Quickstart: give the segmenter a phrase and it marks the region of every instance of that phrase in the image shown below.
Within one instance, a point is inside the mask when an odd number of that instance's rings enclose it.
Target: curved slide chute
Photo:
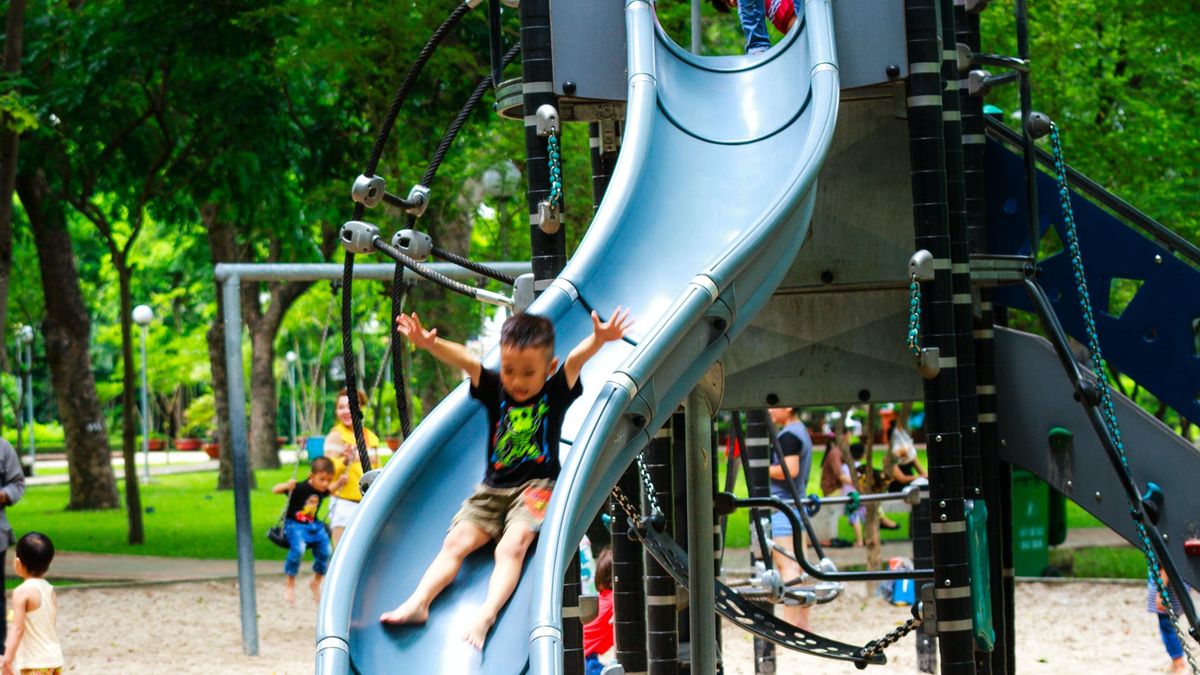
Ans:
[[[563,421],[562,470],[537,547],[510,602],[502,611],[481,653],[462,642],[462,621],[483,602],[492,566],[490,546],[467,558],[456,580],[435,601],[426,626],[381,626],[377,617],[408,596],[437,552],[453,514],[482,476],[487,416],[461,385],[421,423],[372,487],[335,553],[317,623],[318,673],[391,672],[411,666],[422,672],[554,672],[561,665],[561,579],[582,533],[626,466],[765,303],[787,271],[806,236],[813,208],[816,179],[832,137],[839,96],[830,0],[807,0],[802,23],[764,57],[696,57],[684,52],[658,29],[649,3],[633,0],[626,6],[629,64],[629,94],[623,146],[605,199],[572,261],[530,309],[555,323],[560,358],[591,331],[590,310],[607,316],[619,305],[631,308],[638,321],[628,342],[608,344],[583,370],[584,394]],[[484,363],[498,363],[495,352]]]

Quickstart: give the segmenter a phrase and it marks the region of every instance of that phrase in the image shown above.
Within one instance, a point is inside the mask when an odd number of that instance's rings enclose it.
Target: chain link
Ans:
[[[869,641],[861,650],[861,657],[864,659],[869,659],[882,652],[893,644],[894,644],[923,623],[923,620],[916,617],[912,617],[905,621],[905,623],[876,640]]]
[[[1120,460],[1125,470],[1129,470],[1127,459],[1107,374],[1106,364],[1101,354],[1097,330],[1087,286],[1076,224],[1071,203],[1063,151],[1057,124],[1051,122],[1050,133],[1059,198],[1063,215],[1076,290],[1078,295],[1094,374],[1098,385],[1104,422],[1112,437]],[[1144,524],[1137,516],[1137,507],[1130,496],[1130,514],[1138,531],[1142,548],[1158,594],[1170,617],[1173,628],[1182,645],[1192,673],[1200,674],[1190,646],[1179,626],[1179,617],[1170,598],[1168,589],[1160,573],[1162,569]]]
[[[547,143],[548,157],[548,163],[550,178],[550,193],[547,200],[550,204],[556,204],[561,200],[563,192],[562,187],[561,156],[559,139],[557,135],[551,134],[548,139]]]
[[[644,453],[640,453],[637,457],[637,465],[649,504],[650,510],[652,516],[662,516],[663,512],[660,507],[657,496],[657,492],[653,483],[649,472],[644,461]]]
[[[910,279],[910,310],[908,326],[907,346],[911,353],[917,356],[920,356],[920,347],[919,336],[921,325],[920,307],[921,299],[921,294],[920,285],[914,272]]]
[[[619,507],[623,510],[627,517],[637,523],[640,521],[640,514],[638,510],[630,501],[618,485],[614,487],[611,494]]]

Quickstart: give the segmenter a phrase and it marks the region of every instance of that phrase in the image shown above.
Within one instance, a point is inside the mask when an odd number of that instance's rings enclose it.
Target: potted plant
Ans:
[[[166,446],[166,439],[161,433],[153,432],[148,440],[147,444],[149,451],[162,451]]]
[[[385,439],[386,444],[393,452],[397,451],[401,443],[401,439],[396,436],[390,436]]]
[[[175,440],[175,446],[177,450],[186,451],[200,450],[204,444],[202,439],[210,435],[213,422],[215,418],[215,400],[212,394],[205,394],[194,399],[188,406],[184,413],[185,423],[181,430],[181,437]]]

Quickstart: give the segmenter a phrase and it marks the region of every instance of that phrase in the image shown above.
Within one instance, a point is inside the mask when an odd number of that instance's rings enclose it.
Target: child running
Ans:
[[[290,546],[284,566],[286,576],[285,599],[288,603],[295,603],[295,582],[306,548],[311,547],[313,551],[313,567],[314,577],[310,585],[314,600],[319,600],[322,580],[327,570],[331,552],[331,545],[329,535],[319,517],[320,506],[325,497],[341,488],[348,481],[345,473],[334,482],[334,464],[328,457],[319,457],[312,460],[309,477],[298,484],[294,478],[274,486],[272,490],[275,494],[289,493],[284,528]]]
[[[56,619],[57,604],[54,589],[44,578],[54,555],[54,544],[45,534],[30,531],[16,543],[16,557],[13,564],[14,570],[24,581],[12,592],[12,625],[5,645],[3,661],[3,675],[14,675],[17,671],[23,675],[60,675],[64,666],[63,652],[57,636]]]
[[[500,370],[484,369],[477,357],[460,344],[438,338],[436,329],[425,330],[416,313],[397,316],[397,330],[411,341],[414,347],[426,350],[443,363],[463,369],[470,378],[470,394],[487,408],[489,429],[484,480],[455,515],[441,549],[410,597],[394,610],[381,615],[380,622],[395,624],[418,624],[426,622],[432,600],[454,580],[465,557],[491,540],[496,540],[495,564],[485,601],[467,625],[463,637],[471,645],[481,650],[493,624],[517,585],[527,550],[538,535],[560,466],[558,451],[563,417],[569,405],[583,393],[579,377],[582,367],[605,343],[622,339],[631,323],[628,312],[617,308],[610,321],[604,322],[592,311],[593,332],[571,351],[561,369],[554,354],[555,331],[548,319],[530,314],[517,314],[507,319],[500,332]]]

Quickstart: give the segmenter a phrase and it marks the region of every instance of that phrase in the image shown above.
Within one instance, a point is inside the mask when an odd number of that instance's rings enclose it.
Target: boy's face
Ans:
[[[332,473],[322,471],[320,472],[313,472],[310,476],[309,481],[313,488],[320,492],[327,491],[332,480]]]
[[[500,377],[502,386],[506,393],[518,402],[524,402],[541,390],[546,380],[557,368],[558,360],[552,357],[550,350],[545,348],[524,348],[508,345],[501,345],[501,358]]]

